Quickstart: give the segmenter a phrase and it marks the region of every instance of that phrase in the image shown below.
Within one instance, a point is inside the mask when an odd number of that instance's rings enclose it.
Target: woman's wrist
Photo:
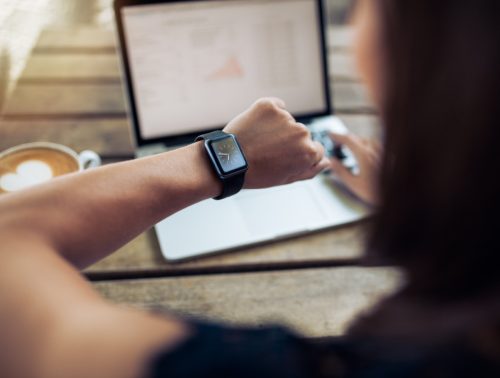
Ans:
[[[192,165],[192,171],[194,182],[194,187],[198,195],[198,199],[200,200],[217,197],[222,191],[222,183],[215,173],[204,147],[203,142],[199,141],[188,146],[186,148],[190,156],[186,157],[186,161]]]

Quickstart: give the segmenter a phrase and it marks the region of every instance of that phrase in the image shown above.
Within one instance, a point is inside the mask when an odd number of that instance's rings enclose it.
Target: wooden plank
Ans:
[[[44,52],[42,53],[53,52],[57,53],[64,52],[105,52],[112,52],[116,50],[116,45],[115,36],[113,30],[102,28],[104,27],[89,26],[67,27],[62,26],[60,27],[52,27],[44,29],[41,33],[35,47],[34,52]]]
[[[69,81],[80,82],[85,80],[89,82],[106,80],[118,83],[121,79],[118,58],[116,54],[69,54],[32,54],[28,60],[19,82],[24,83],[53,83],[59,81]]]
[[[43,30],[35,47],[34,52],[38,53],[57,52],[79,52],[83,51],[92,52],[115,51],[116,47],[116,39],[113,30],[92,26],[81,26],[79,27],[53,27]],[[354,39],[354,31],[352,27],[348,26],[329,26],[327,32],[327,39],[328,47],[332,49],[345,50],[351,49]]]
[[[33,117],[57,119],[63,117],[123,117],[126,113],[124,98],[121,84],[109,83],[84,83],[72,85],[58,84],[41,85],[20,83],[15,89],[5,106],[4,115],[8,119],[28,117]],[[363,85],[351,82],[334,81],[333,86],[336,112],[354,113],[358,112],[369,113],[373,112],[373,107],[368,99]]]
[[[38,141],[49,141],[66,145],[77,151],[81,151],[87,149],[91,149],[104,157],[110,156],[117,157],[132,157],[133,153],[128,122],[125,118],[120,119],[101,119],[79,120],[77,119],[65,121],[58,120],[50,121],[5,121],[0,119],[0,151],[16,145]]]
[[[56,83],[61,81],[66,82],[94,82],[98,80],[103,80],[119,82],[121,79],[118,57],[115,53],[90,54],[86,53],[71,53],[49,54],[36,53],[31,55],[21,76],[19,83]],[[330,74],[333,78],[359,81],[359,76],[356,70],[352,54],[342,51],[332,51],[329,55]]]
[[[333,266],[352,263],[362,255],[363,251],[364,229],[360,224],[342,227],[277,242],[271,242],[252,247],[246,247],[230,252],[208,256],[184,262],[169,263],[162,257],[154,231],[148,231],[112,255],[86,270],[87,276],[92,279],[113,278],[124,278],[138,276],[150,277],[200,273],[214,273],[242,271],[275,269],[310,266]]]
[[[73,117],[97,117],[101,116],[124,117],[126,114],[125,106],[121,84],[106,83],[102,84],[89,84],[88,83],[75,85],[55,84],[48,85],[26,84],[19,84],[14,90],[5,107],[4,112],[5,117],[15,118],[21,116],[34,116],[50,118]]]
[[[344,333],[349,325],[358,314],[369,309],[382,298],[392,293],[401,284],[402,275],[393,269],[381,268],[331,268],[275,272],[221,275],[95,283],[94,286],[103,296],[116,303],[144,309],[168,310],[178,314],[230,323],[260,326],[269,322],[287,325],[310,337],[338,336]]]

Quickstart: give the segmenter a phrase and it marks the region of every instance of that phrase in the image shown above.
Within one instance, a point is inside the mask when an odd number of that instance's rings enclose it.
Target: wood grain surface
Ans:
[[[20,79],[20,83],[52,83],[63,82],[68,83],[91,82],[101,80],[118,82],[121,80],[121,76],[118,57],[115,52],[96,54],[90,54],[86,52],[64,53],[57,54],[53,53],[39,53],[35,53],[31,55]],[[356,69],[355,63],[351,52],[345,51],[331,51],[329,55],[329,62],[330,74],[332,78],[350,80],[359,80],[359,76]]]
[[[87,27],[68,29],[48,29],[43,32],[12,95],[5,105],[3,112],[5,118],[10,120],[41,119],[63,119],[105,116],[110,117],[126,117],[126,108],[121,83],[118,59],[115,48],[115,38],[112,30]],[[334,106],[337,112],[350,114],[365,113],[373,113],[374,109],[369,99],[356,71],[351,52],[347,47],[351,44],[352,34],[349,28],[331,28],[328,35],[331,42],[331,49],[329,59]]]
[[[231,323],[259,326],[268,323],[275,323],[287,325],[310,337],[323,337],[343,334],[357,315],[370,308],[384,297],[393,293],[402,282],[402,277],[397,271],[386,268],[336,268],[334,269],[305,269],[274,272],[196,276],[159,279],[102,282],[94,283],[94,287],[106,298],[117,303],[138,308],[171,311],[180,315]]]
[[[130,138],[129,124],[126,118],[114,119],[101,119],[41,120],[8,121],[0,119],[0,151],[21,144],[42,141],[64,144],[76,151],[81,151],[87,149],[93,150],[105,158],[114,157],[130,158],[134,156]]]
[[[91,25],[87,26],[81,26],[75,27],[67,27],[63,26],[59,27],[50,27],[43,30],[34,49],[34,53],[65,53],[69,52],[76,53],[82,52],[91,53],[106,53],[115,51],[116,42],[115,35],[113,30],[100,27],[96,27]]]
[[[116,39],[114,30],[111,29],[97,28],[93,26],[81,26],[77,28],[55,27],[46,28],[41,34],[34,51],[36,53],[53,53],[80,52],[84,51],[92,53],[97,53],[108,52],[116,47]],[[351,50],[354,38],[354,34],[352,28],[348,26],[337,26],[329,28],[327,35],[327,41],[329,49],[346,50]]]
[[[128,121],[126,117],[117,59],[111,31],[92,28],[80,28],[63,32],[56,30],[45,30],[29,61],[7,108],[7,117],[0,121],[0,150],[23,143],[38,141],[50,141],[64,144],[78,151],[91,148],[106,159],[133,158]],[[153,231],[143,234],[113,255],[88,269],[86,273],[92,278],[187,274],[191,272],[227,272],[233,270],[267,269],[306,265],[339,264],[358,259],[362,255],[363,226],[353,225],[285,241],[248,248],[225,254],[182,263],[171,264],[165,261],[161,255]],[[352,108],[362,108],[365,103],[357,93],[363,90],[359,83],[342,81],[356,76],[349,71],[352,66],[347,53],[340,51],[336,56],[341,57],[330,62],[344,68],[335,85],[335,100],[349,102]],[[355,114],[341,116],[348,127],[356,133],[368,137],[376,136],[380,130],[377,119],[373,116]],[[348,33],[342,30],[334,35],[338,44],[345,47],[342,43]]]
[[[71,85],[48,83],[43,85],[19,83],[14,90],[4,108],[4,119],[21,119],[25,118],[32,119],[36,118],[41,119],[59,119],[101,117],[126,117],[125,103],[121,83],[83,83]]]
[[[23,84],[42,84],[65,83],[70,84],[99,82],[118,83],[121,81],[121,76],[118,58],[115,53],[92,54],[84,53],[66,53],[56,54],[40,53],[32,54],[27,63],[19,82]],[[359,77],[353,57],[351,53],[342,51],[336,52],[330,52],[329,61],[329,68],[331,80],[359,81]]]
[[[318,337],[342,334],[358,313],[369,308],[381,298],[391,293],[402,281],[401,275],[392,269],[360,267],[360,259],[364,249],[365,227],[368,221],[307,235],[180,263],[169,263],[162,258],[153,230],[144,233],[114,254],[84,271],[104,297],[121,304],[141,308],[170,310],[180,314],[240,324],[260,325],[272,321],[290,325],[308,336]],[[50,141],[67,145],[78,151],[89,149],[96,151],[109,163],[134,157],[132,149],[113,31],[90,27],[69,28],[44,30],[0,120],[0,150],[16,145],[36,141]],[[356,72],[351,49],[353,34],[349,28],[329,29],[329,60],[335,110],[353,132],[366,137],[379,137],[380,124]]]
[[[19,83],[37,83],[41,84],[63,82],[63,83],[96,82],[111,81],[117,83],[121,82],[120,71],[118,58],[116,53],[90,54],[86,53],[79,53],[49,54],[35,53],[30,56],[20,79]]]
[[[357,264],[364,251],[365,229],[364,224],[355,224],[340,227],[299,237],[242,248],[221,254],[206,256],[186,262],[168,262],[162,257],[154,230],[144,233],[112,255],[87,269],[85,274],[92,279],[115,278],[125,278],[137,276],[146,277],[222,272],[279,269],[294,267],[329,266],[336,266],[348,264]]]
[[[40,119],[59,119],[99,117],[125,117],[127,113],[122,85],[116,82],[105,82],[55,83],[51,82],[41,85],[31,81],[27,83],[21,81],[16,87],[6,104],[3,113],[4,119],[11,120],[32,119],[36,117]],[[339,80],[333,82],[333,90],[334,108],[340,113],[374,113],[373,107],[368,99],[363,85],[356,82],[344,82]]]

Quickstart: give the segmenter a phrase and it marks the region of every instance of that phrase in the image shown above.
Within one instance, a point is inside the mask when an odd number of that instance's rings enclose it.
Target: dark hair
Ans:
[[[409,279],[407,291],[424,298],[446,300],[482,292],[500,284],[500,180],[498,176],[500,159],[500,41],[498,30],[500,23],[500,2],[496,0],[420,0],[414,1],[376,0],[381,19],[385,84],[381,110],[386,130],[384,159],[380,182],[381,206],[372,228],[368,246],[368,255],[404,267]]]

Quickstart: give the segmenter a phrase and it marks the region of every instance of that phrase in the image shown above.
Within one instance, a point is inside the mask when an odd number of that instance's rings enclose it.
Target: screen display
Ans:
[[[127,6],[121,9],[130,71],[141,135],[145,139],[181,135],[223,126],[261,97],[276,96],[285,100],[288,110],[295,115],[304,115],[325,112],[328,108],[324,86],[319,12],[315,0],[228,0],[222,1],[199,1]]]
[[[246,166],[246,163],[235,140],[231,137],[227,137],[227,138],[220,140],[215,141],[211,143],[211,147],[219,162],[223,172],[227,174],[236,170],[241,169]]]

